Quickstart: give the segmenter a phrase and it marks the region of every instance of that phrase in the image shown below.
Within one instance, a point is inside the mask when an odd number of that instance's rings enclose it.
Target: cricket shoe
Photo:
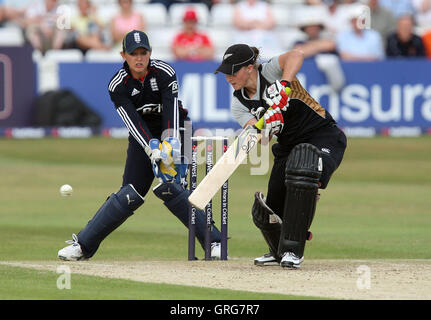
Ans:
[[[276,263],[277,263],[277,261],[275,257],[270,253],[267,253],[260,257],[254,259],[254,264],[258,266],[264,266],[265,264]]]
[[[296,269],[300,268],[301,263],[303,262],[304,258],[303,256],[300,258],[293,253],[291,252],[287,252],[283,254],[282,259],[280,265],[283,267],[294,269]]]
[[[62,260],[70,261],[87,260],[87,258],[85,258],[80,245],[78,242],[78,238],[77,238],[76,234],[72,234],[72,240],[71,240],[64,241],[70,245],[58,251],[58,258]]]
[[[214,260],[220,260],[221,258],[221,243],[219,242],[212,242],[211,245],[211,259]]]

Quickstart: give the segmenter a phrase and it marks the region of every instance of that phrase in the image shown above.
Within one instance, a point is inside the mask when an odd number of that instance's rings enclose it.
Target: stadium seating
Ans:
[[[16,27],[3,27],[5,28],[0,28],[0,46],[22,46],[24,43],[24,39],[23,34],[20,28]]]
[[[81,50],[77,49],[66,49],[58,50],[52,49],[45,52],[44,59],[48,59],[57,62],[82,62],[84,57]]]
[[[156,29],[165,27],[167,24],[168,13],[166,7],[159,3],[154,3],[150,4],[136,4],[135,9],[143,15],[146,25],[148,30]]]
[[[88,50],[85,55],[85,61],[90,62],[98,62],[113,63],[117,62],[121,63],[123,60],[119,52],[114,50],[109,51],[99,50]]]
[[[164,26],[166,27],[155,29],[153,28],[148,31],[148,34],[152,48],[152,57],[158,59],[170,61],[173,60],[174,56],[172,52],[171,47],[172,42],[178,28]]]
[[[192,7],[196,11],[198,18],[198,22],[200,26],[207,26],[209,21],[209,17],[210,13],[208,8],[205,4],[201,3],[175,3],[170,6],[169,13],[170,26],[180,26],[182,23],[183,16],[186,10]]]
[[[171,5],[169,10],[163,5],[159,3],[152,3],[148,0],[133,0],[135,9],[142,14],[146,23],[146,31],[148,32],[153,49],[153,56],[163,59],[172,59],[171,45],[173,37],[181,29],[183,13],[191,6],[197,11],[199,21],[198,28],[206,32],[210,37],[216,49],[216,58],[219,58],[227,47],[233,43],[233,19],[234,5],[227,3],[216,3],[209,9],[204,3],[175,3]],[[275,33],[285,51],[289,50],[296,41],[305,37],[298,27],[299,18],[306,15],[306,0],[270,0],[277,25]],[[113,17],[119,10],[118,0],[90,0],[97,7],[97,14],[105,24],[104,37],[110,40],[109,24]],[[16,26],[10,27],[8,23],[6,27],[0,28],[0,45],[22,45],[24,41],[23,32]],[[118,57],[117,53],[89,51],[86,60],[93,61],[100,59],[104,61],[116,61]],[[4,0],[5,5],[18,8],[22,8],[32,3],[32,0]],[[60,0],[58,4],[70,6],[72,16],[77,13],[77,0]],[[417,25],[415,29],[416,33],[420,35],[430,27]],[[64,56],[71,57],[69,52]],[[54,57],[60,57],[56,53]]]
[[[214,29],[224,28],[224,29],[233,27],[233,6],[229,4],[221,3],[219,4],[215,4],[212,8],[210,13],[210,17],[209,26]]]
[[[114,3],[105,3],[102,5],[97,6],[97,15],[103,22],[106,26],[109,26],[109,24],[115,15],[117,13],[120,11],[119,6],[117,2],[112,2]]]

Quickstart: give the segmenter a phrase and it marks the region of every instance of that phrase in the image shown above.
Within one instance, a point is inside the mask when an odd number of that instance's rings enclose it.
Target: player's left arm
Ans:
[[[304,60],[304,54],[302,50],[294,49],[282,54],[278,58],[278,63],[281,70],[281,79],[276,81],[268,86],[263,94],[263,98],[266,102],[273,110],[280,109],[283,111],[287,111],[288,101],[289,101],[288,96],[291,90],[286,90],[286,86],[290,88],[290,83],[294,80],[302,65]]]
[[[301,68],[304,60],[304,52],[299,49],[294,49],[280,55],[278,59],[279,64],[282,71],[281,83],[284,80],[290,82],[294,80],[297,74]]]

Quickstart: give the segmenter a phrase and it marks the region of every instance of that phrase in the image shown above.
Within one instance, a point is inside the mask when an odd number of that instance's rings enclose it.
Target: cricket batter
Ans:
[[[162,182],[152,190],[156,196],[161,199],[166,207],[187,227],[189,206],[187,199],[190,193],[185,187],[187,164],[183,156],[181,139],[183,131],[179,130],[184,126],[184,120],[188,120],[187,113],[178,99],[178,84],[175,70],[167,63],[161,60],[151,59],[151,47],[147,35],[141,31],[133,30],[123,38],[121,55],[125,61],[122,68],[113,76],[108,86],[110,97],[119,115],[129,130],[129,141],[122,185],[118,191],[110,195],[86,226],[76,235],[72,235],[73,240],[66,241],[70,245],[58,251],[58,257],[63,260],[81,260],[90,258],[95,254],[101,243],[108,235],[116,229],[142,205],[155,176]],[[206,221],[204,212],[196,210],[196,235],[203,249],[204,247]],[[211,257],[219,260],[221,234],[214,225],[211,234]]]
[[[231,84],[234,90],[231,106],[232,115],[241,126],[253,125],[264,115],[265,125],[270,137],[277,136],[277,142],[273,146],[274,161],[268,185],[267,198],[260,192],[256,192],[252,213],[254,223],[261,231],[271,253],[255,259],[255,264],[260,265],[271,262],[279,262],[282,267],[299,268],[304,259],[305,244],[310,235],[309,230],[314,217],[319,188],[326,188],[331,176],[341,163],[347,143],[346,136],[337,126],[333,118],[302,86],[296,76],[302,65],[304,57],[302,51],[293,50],[272,58],[267,63],[261,64],[257,62],[259,49],[243,44],[236,44],[226,50],[221,64],[216,71],[224,74],[227,82]],[[286,87],[290,87],[290,94],[286,93]]]

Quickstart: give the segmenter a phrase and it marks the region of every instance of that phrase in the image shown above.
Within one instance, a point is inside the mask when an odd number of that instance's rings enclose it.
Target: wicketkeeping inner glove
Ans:
[[[276,80],[275,82],[268,86],[263,95],[263,98],[268,105],[274,109],[280,108],[282,111],[286,111],[289,104],[290,99],[288,95],[285,90],[286,90],[285,85],[288,86],[290,83],[284,80],[280,81]]]
[[[156,163],[162,160],[163,157],[166,157],[166,155],[162,153],[159,147],[160,145],[160,141],[157,139],[151,139],[149,142],[149,146],[145,147],[145,151],[149,157],[151,161],[152,164]]]

